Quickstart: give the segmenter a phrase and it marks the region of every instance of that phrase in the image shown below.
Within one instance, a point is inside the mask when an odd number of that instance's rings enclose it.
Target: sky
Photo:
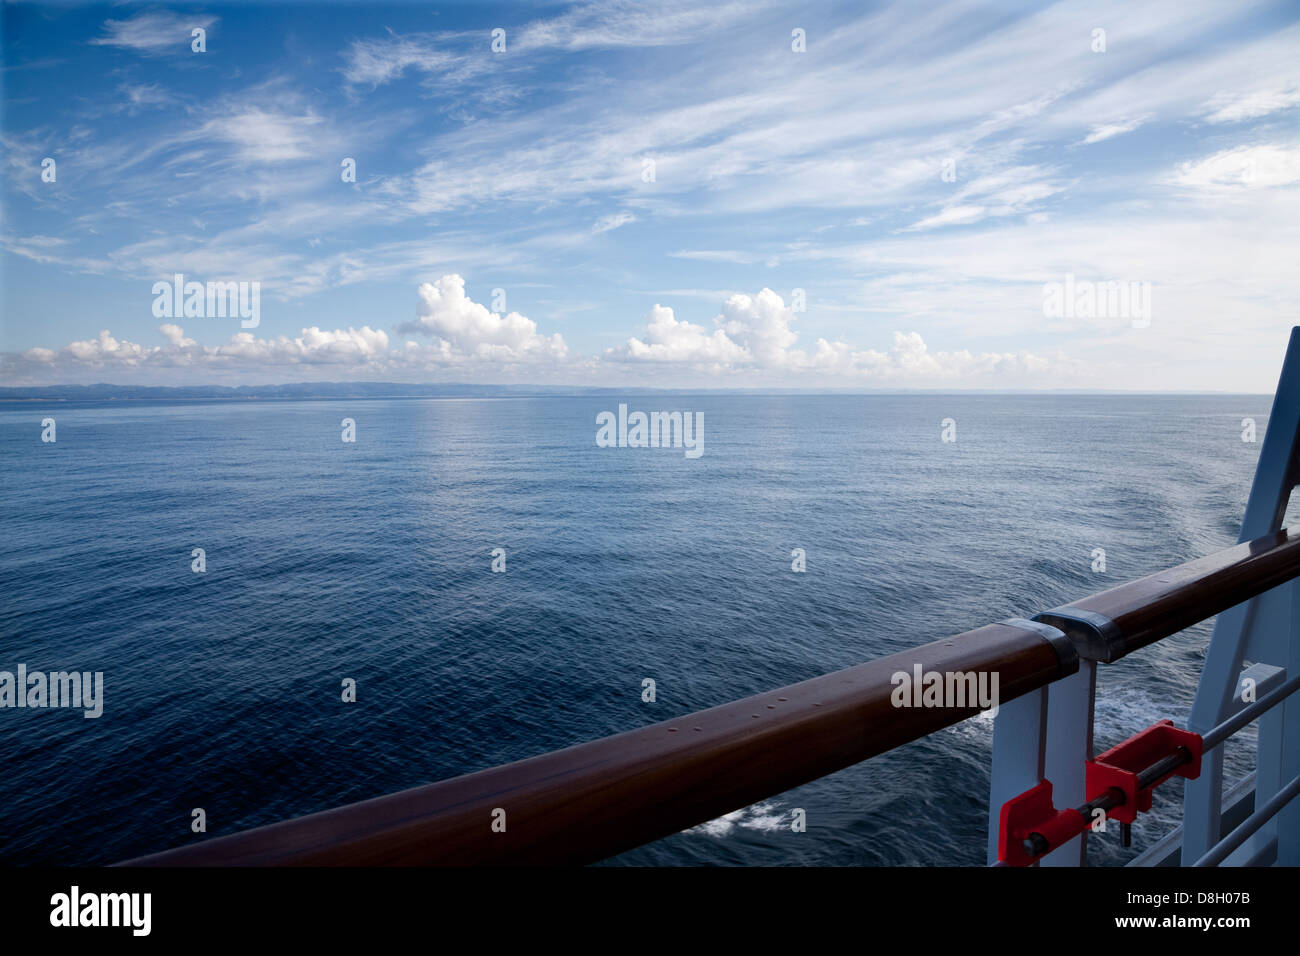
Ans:
[[[869,3],[598,2],[494,4],[4,4],[0,75],[0,384],[260,384],[319,380],[729,388],[1107,389],[1271,392],[1300,297],[1300,2]],[[170,313],[157,284],[246,282],[248,316],[217,314],[203,294]]]

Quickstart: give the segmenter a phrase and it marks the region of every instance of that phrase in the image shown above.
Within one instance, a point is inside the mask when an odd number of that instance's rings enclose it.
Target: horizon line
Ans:
[[[52,399],[56,396],[37,394],[43,392],[103,389],[181,393],[206,391],[233,392],[263,389],[303,391],[377,387],[390,390],[412,389],[425,391],[469,389],[486,391],[564,393],[569,395],[626,393],[683,394],[820,395],[899,395],[956,394],[1051,395],[1242,396],[1272,397],[1276,391],[1258,392],[1223,390],[1149,390],[1093,388],[985,388],[942,387],[813,388],[794,386],[718,386],[678,387],[452,382],[437,383],[366,381],[279,382],[231,385],[227,384],[151,385],[106,382],[0,386],[0,402]],[[402,395],[345,396],[351,398],[393,398]],[[435,394],[405,396],[420,398],[441,397]],[[127,397],[114,400],[145,400]],[[203,396],[217,399],[222,395]]]

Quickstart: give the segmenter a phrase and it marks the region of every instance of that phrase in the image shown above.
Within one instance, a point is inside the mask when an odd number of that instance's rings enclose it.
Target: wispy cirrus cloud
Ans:
[[[1300,182],[1300,143],[1286,144],[1267,144],[1236,147],[1196,160],[1184,162],[1168,180],[1173,185],[1204,189],[1260,189],[1292,185]]]
[[[208,31],[217,21],[217,17],[201,14],[180,14],[164,11],[140,13],[131,18],[120,20],[109,19],[104,22],[102,35],[89,41],[92,45],[122,48],[148,55],[178,55],[191,53],[192,32],[196,27]]]
[[[196,133],[195,139],[213,138],[235,149],[240,160],[253,163],[277,163],[314,157],[319,132],[325,123],[324,119],[309,109],[301,113],[295,113],[251,105],[234,109],[205,123]]]
[[[600,218],[592,226],[593,234],[605,233],[637,221],[636,215],[628,211],[621,211]]]
[[[521,29],[517,47],[521,52],[548,49],[571,51],[624,48],[673,46],[708,43],[730,26],[749,19],[771,4],[762,0],[736,1],[701,4],[679,0],[663,0],[652,7],[630,0],[598,0],[580,4],[555,16],[533,21]]]
[[[353,40],[345,52],[341,73],[348,84],[373,88],[393,82],[410,73],[431,77],[442,83],[465,84],[493,70],[498,64],[485,55],[490,35],[482,32],[472,34],[460,32],[424,32],[404,35],[388,30],[384,36]]]
[[[1104,124],[1095,126],[1081,142],[1084,145],[1089,145],[1107,140],[1120,135],[1131,132],[1141,127],[1146,118],[1138,118],[1123,121]]]
[[[1027,214],[1039,208],[1043,201],[1063,192],[1067,185],[1054,179],[1054,169],[1037,166],[1015,166],[979,177],[959,188],[939,212],[908,227],[908,231],[923,231],[947,226],[968,225],[988,218]]]
[[[172,274],[259,280],[275,303],[267,337],[301,338],[300,330],[408,325],[412,346],[388,344],[386,363],[407,355],[407,370],[486,343],[548,341],[552,331],[487,323],[460,344],[393,311],[426,276],[467,275],[486,288],[507,287],[519,316],[565,316],[563,363],[551,349],[547,374],[574,374],[574,355],[671,376],[802,375],[815,358],[857,376],[845,355],[894,352],[891,335],[901,329],[954,355],[1046,355],[1061,348],[1107,369],[1107,382],[1147,384],[1149,355],[1221,355],[1221,315],[1239,316],[1233,331],[1264,330],[1285,322],[1278,304],[1300,292],[1267,251],[1286,242],[1297,187],[1286,122],[1296,104],[1300,23],[1264,4],[1099,2],[1089,13],[1111,33],[1108,50],[1097,54],[1068,4],[1023,5],[996,17],[962,2],[939,3],[922,16],[898,1],[859,9],[813,4],[789,25],[767,8],[680,1],[647,13],[632,3],[559,4],[506,24],[506,52],[494,54],[487,22],[450,8],[435,21],[405,9],[296,32],[300,8],[222,9],[221,31],[243,38],[183,75],[154,53],[123,68],[120,51],[189,50],[184,12],[88,20],[70,42],[28,46],[33,63],[79,54],[99,58],[81,79],[61,71],[53,94],[19,73],[4,135],[6,287],[6,347],[51,349],[46,315],[65,341],[92,341],[91,310],[66,304],[36,316],[36,280],[71,289],[53,276],[94,275],[96,287]],[[1157,287],[1157,317],[1141,342],[1114,352],[1119,330],[1046,325],[1037,301],[1042,283],[1067,272],[1149,280]],[[655,298],[629,289],[767,289],[788,301],[792,287],[807,288],[812,305],[792,326],[802,340],[762,362],[758,318],[735,317],[728,332],[698,292],[658,303],[668,313],[640,323]],[[106,297],[115,341],[150,341],[133,290]],[[214,326],[186,329],[202,348],[218,348]],[[42,158],[58,159],[58,183],[40,180]],[[790,49],[792,26],[807,28],[806,52]],[[339,180],[342,158],[356,159],[357,182]],[[1259,377],[1242,364],[1229,374],[1245,385]],[[1160,324],[1161,302],[1179,314],[1177,326]],[[289,52],[294,70],[267,68]]]
[[[1207,121],[1213,123],[1234,123],[1256,119],[1300,106],[1300,86],[1280,87],[1269,89],[1255,90],[1245,94],[1231,93],[1221,93],[1215,96],[1207,106],[1210,111],[1206,117]]]
[[[154,108],[159,108],[173,104],[176,100],[159,84],[123,83],[118,88],[124,99],[116,108],[121,111],[132,113]]]

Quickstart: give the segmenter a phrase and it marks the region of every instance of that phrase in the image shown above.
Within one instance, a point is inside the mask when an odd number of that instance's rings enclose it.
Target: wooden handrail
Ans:
[[[1118,586],[1035,616],[1035,620],[1060,628],[1074,641],[1082,658],[1109,663],[1259,595],[1300,575],[1300,540],[1283,529],[1175,567]]]
[[[1282,530],[1040,614],[1034,621],[1006,621],[743,700],[511,764],[128,861],[133,866],[322,865],[549,865],[593,862],[680,831],[839,770],[973,716],[978,706],[895,707],[895,673],[997,673],[1002,704],[1078,671],[1079,658],[1110,662],[1300,576],[1300,541]],[[504,811],[504,832],[492,827],[498,811]]]
[[[896,707],[891,700],[896,672],[997,673],[999,703],[1005,703],[1078,670],[1078,657],[1060,631],[1025,621],[995,624],[764,694],[522,761],[129,861],[136,866],[304,865],[549,865],[593,862],[680,831],[839,770],[975,715],[979,706]],[[496,832],[492,826],[496,810],[504,810],[505,832]]]

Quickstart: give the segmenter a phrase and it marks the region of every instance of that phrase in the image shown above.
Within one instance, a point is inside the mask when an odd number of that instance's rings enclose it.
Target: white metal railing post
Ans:
[[[1001,807],[1008,800],[1035,786],[1043,779],[1048,705],[1048,687],[1043,687],[1021,697],[1001,705],[994,720],[994,735],[990,782],[989,818],[987,862],[991,865],[997,862]]]
[[[1048,686],[1048,712],[1046,742],[1045,775],[1053,784],[1054,805],[1059,808],[1076,807],[1086,802],[1085,764],[1093,755],[1093,735],[1097,662],[1082,659],[1077,673]],[[1043,856],[1038,863],[1043,866],[1054,867],[1083,866],[1086,860],[1088,830]]]
[[[1295,600],[1297,585],[1293,581],[1218,615],[1187,725],[1190,730],[1203,734],[1228,717],[1235,708],[1233,697],[1245,659],[1272,664],[1297,674],[1300,639],[1297,635]],[[1297,476],[1297,463],[1300,452],[1300,328],[1293,327],[1238,540],[1244,542],[1280,529]],[[1185,785],[1182,864],[1189,867],[1206,854],[1220,839],[1223,772],[1222,747],[1204,757],[1201,776]],[[1267,763],[1282,763],[1287,749],[1269,720],[1261,724],[1260,756]],[[1296,808],[1289,807],[1269,829],[1295,831]],[[1293,727],[1300,706],[1292,704],[1279,717],[1283,735]],[[1264,779],[1277,781],[1283,767],[1259,767]],[[1300,745],[1300,726],[1290,736],[1293,753]],[[1261,790],[1256,790],[1256,806],[1260,805]]]
[[[1091,758],[1096,666],[1093,661],[1080,660],[1079,672],[1001,706],[995,720],[989,808],[988,864],[997,862],[1001,806],[1009,799],[1033,787],[1046,778],[1052,781],[1054,805],[1059,808],[1072,807],[1085,803],[1085,761]],[[1086,832],[1045,855],[1038,863],[1045,866],[1081,866],[1086,858]]]

